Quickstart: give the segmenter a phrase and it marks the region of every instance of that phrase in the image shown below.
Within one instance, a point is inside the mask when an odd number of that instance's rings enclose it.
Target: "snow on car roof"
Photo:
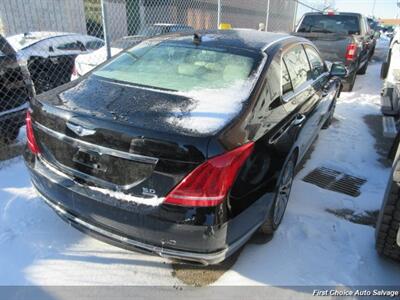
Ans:
[[[53,32],[49,32],[43,31],[41,32],[31,32],[9,36],[6,38],[7,40],[16,51],[20,50],[30,46],[38,42],[49,38],[61,36],[72,35],[75,33]]]
[[[44,40],[57,37],[72,36],[76,36],[85,37],[89,38],[90,36],[83,35],[78,33],[59,32],[41,31],[36,32],[31,32],[9,36],[6,38],[13,48],[17,51],[24,49],[37,43]],[[94,36],[90,38],[95,38]]]

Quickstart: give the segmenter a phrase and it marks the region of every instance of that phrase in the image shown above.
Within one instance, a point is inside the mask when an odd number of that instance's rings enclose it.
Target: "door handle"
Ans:
[[[302,124],[305,121],[306,117],[305,115],[301,114],[300,114],[294,119],[293,124],[295,126]]]

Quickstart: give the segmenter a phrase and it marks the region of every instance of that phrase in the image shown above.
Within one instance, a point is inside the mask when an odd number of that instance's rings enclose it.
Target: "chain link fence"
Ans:
[[[235,28],[254,28],[264,27],[269,31],[290,32],[295,24],[299,10],[299,1],[292,0],[113,0],[0,0],[0,149],[23,139],[23,133],[19,133],[24,124],[24,115],[30,99],[36,94],[44,93],[73,80],[86,73],[110,57],[125,49],[138,43],[146,37],[178,31],[189,31],[207,29],[217,29],[219,23],[229,23]]]

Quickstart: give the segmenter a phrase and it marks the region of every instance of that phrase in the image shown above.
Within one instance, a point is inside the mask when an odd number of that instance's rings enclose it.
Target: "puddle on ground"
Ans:
[[[370,226],[375,228],[379,213],[379,210],[370,211],[366,211],[361,213],[355,213],[353,210],[349,209],[329,209],[329,207],[326,211],[338,217],[349,221],[353,223]]]

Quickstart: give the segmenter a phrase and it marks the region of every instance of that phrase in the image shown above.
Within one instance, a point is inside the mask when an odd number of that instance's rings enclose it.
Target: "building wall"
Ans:
[[[9,35],[32,31],[58,31],[69,32],[86,33],[86,24],[84,10],[83,0],[1,0],[0,3],[0,28],[2,34]]]

